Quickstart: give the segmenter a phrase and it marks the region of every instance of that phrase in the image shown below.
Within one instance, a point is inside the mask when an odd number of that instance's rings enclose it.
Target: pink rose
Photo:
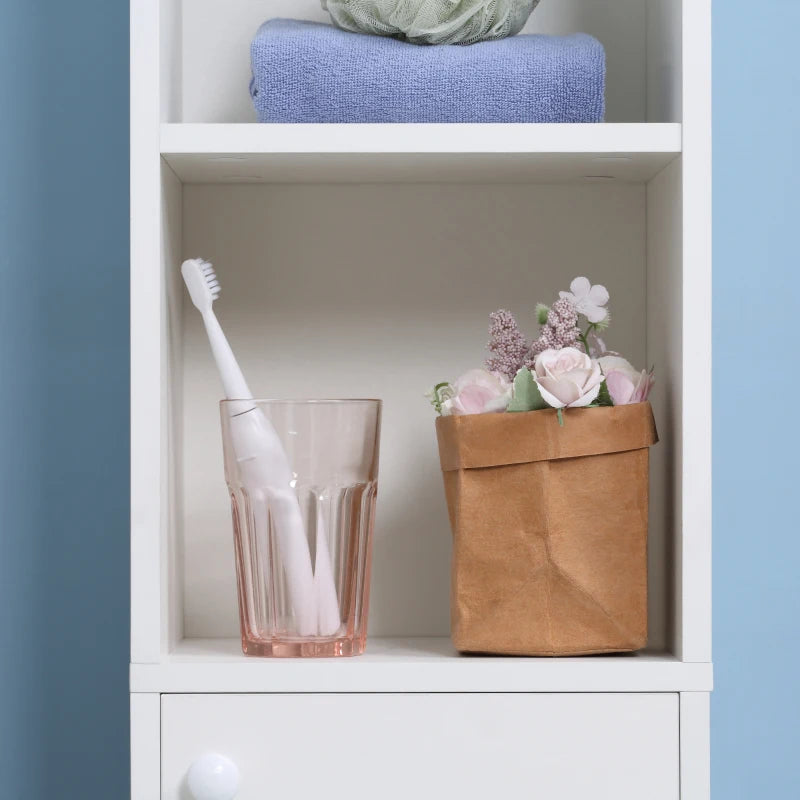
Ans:
[[[512,385],[503,374],[482,369],[473,369],[465,373],[440,394],[442,398],[441,409],[442,415],[462,415],[495,412],[505,412],[512,397]]]
[[[534,367],[534,377],[544,401],[555,408],[588,406],[597,399],[603,378],[599,365],[586,354],[574,347],[568,347],[558,350],[547,349],[537,356]]]
[[[615,405],[625,405],[643,402],[647,400],[654,382],[653,372],[648,373],[646,370],[638,371],[624,358],[615,356],[606,356],[599,359],[600,366],[604,375],[611,399]]]

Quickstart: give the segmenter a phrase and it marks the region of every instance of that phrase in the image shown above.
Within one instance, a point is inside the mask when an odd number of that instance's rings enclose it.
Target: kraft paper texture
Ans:
[[[437,418],[437,434],[453,539],[451,602],[452,639],[461,652],[552,656],[631,651],[643,648],[647,641],[647,547],[649,446],[658,441],[650,403],[615,407],[565,410],[562,428],[554,410],[444,417]]]

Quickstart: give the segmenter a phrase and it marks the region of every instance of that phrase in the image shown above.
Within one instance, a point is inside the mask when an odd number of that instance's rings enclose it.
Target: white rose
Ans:
[[[441,404],[441,415],[463,415],[505,411],[510,403],[512,392],[512,385],[503,374],[482,369],[474,369],[465,373],[452,384],[447,393],[449,396]]]
[[[597,399],[603,378],[600,366],[586,354],[574,347],[568,347],[558,350],[547,349],[537,356],[534,367],[534,377],[544,401],[554,408],[579,407],[590,405]]]
[[[613,356],[603,356],[598,361],[605,378],[614,405],[624,405],[643,402],[647,400],[654,382],[654,375],[644,370],[638,371],[625,358]]]

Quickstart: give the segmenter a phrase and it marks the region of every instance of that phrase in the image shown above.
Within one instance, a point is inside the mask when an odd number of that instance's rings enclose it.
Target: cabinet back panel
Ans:
[[[370,628],[375,635],[446,635],[449,630],[449,530],[434,432],[434,412],[422,395],[428,387],[482,363],[489,312],[501,306],[513,310],[526,331],[535,332],[533,312],[536,301],[549,301],[577,274],[608,285],[614,310],[608,346],[625,352],[635,364],[644,364],[646,354],[645,281],[646,188],[641,185],[590,186],[432,185],[185,185],[183,197],[183,257],[203,256],[215,264],[223,289],[215,307],[255,393],[270,397],[382,397],[385,402]],[[182,318],[182,421],[179,483],[182,509],[185,636],[194,637],[236,636],[238,631],[231,524],[223,473],[217,403],[222,393],[199,316],[184,295]],[[651,597],[655,618],[663,614],[663,597]],[[660,525],[650,535],[663,540]]]

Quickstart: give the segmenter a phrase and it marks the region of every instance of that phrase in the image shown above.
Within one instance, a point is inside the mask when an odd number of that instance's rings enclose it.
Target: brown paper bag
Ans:
[[[453,538],[451,605],[452,638],[458,651],[553,656],[629,651],[645,647],[647,638],[648,447],[658,440],[649,402],[625,406],[564,410],[564,427],[559,426],[555,410],[442,417],[437,419],[437,435]]]

